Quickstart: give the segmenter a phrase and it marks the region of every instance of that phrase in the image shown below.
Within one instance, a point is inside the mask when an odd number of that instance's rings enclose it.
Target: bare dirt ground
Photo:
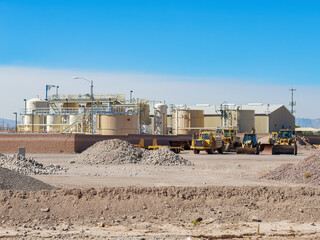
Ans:
[[[297,164],[308,155],[304,153],[297,156],[289,155],[238,155],[233,152],[221,154],[217,154],[209,155],[205,153],[198,155],[194,155],[192,151],[184,151],[180,155],[192,162],[195,166],[158,166],[129,164],[119,165],[91,165],[71,163],[78,154],[36,154],[30,155],[37,161],[45,164],[54,163],[70,169],[59,175],[42,175],[34,176],[38,179],[57,187],[70,188],[109,187],[140,186],[144,187],[163,186],[257,186],[261,185],[268,186],[283,186],[283,183],[268,181],[264,181],[256,179],[256,173],[274,169],[282,164],[291,163]]]
[[[39,239],[48,238],[79,239],[220,239],[236,239],[240,238],[251,239],[259,238],[266,239],[320,239],[320,189],[303,185],[258,179],[259,174],[274,169],[282,164],[289,163],[297,164],[307,156],[307,151],[296,156],[288,155],[238,155],[231,153],[209,155],[205,154],[195,155],[190,151],[185,151],[181,155],[192,162],[195,166],[157,166],[128,164],[124,165],[86,165],[72,162],[76,154],[43,155],[39,154],[31,155],[36,161],[47,164],[58,164],[70,170],[57,175],[44,175],[34,176],[38,179],[61,189],[31,192],[7,190],[0,191],[0,237],[11,239]]]

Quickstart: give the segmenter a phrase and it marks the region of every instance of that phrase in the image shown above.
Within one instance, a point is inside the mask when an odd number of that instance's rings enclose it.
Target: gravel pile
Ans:
[[[284,164],[272,171],[267,173],[260,177],[260,179],[265,179],[272,180],[289,182],[296,183],[301,183],[313,185],[320,185],[320,151],[317,151],[296,165],[292,164]]]
[[[7,168],[26,175],[40,175],[54,174],[61,171],[65,171],[66,169],[58,165],[51,164],[49,165],[44,165],[35,161],[33,158],[28,158],[21,155],[1,155],[0,158],[0,167]]]
[[[173,165],[193,165],[191,162],[174,153],[165,147],[155,151],[138,148],[125,141],[117,139],[112,139],[108,140],[102,141],[95,144],[80,154],[75,160],[80,163],[89,164],[135,164],[158,165],[164,165],[168,166]]]
[[[297,143],[298,149],[299,151],[299,149],[306,150],[312,150],[317,148],[311,144],[310,143],[308,139],[306,137],[297,135],[295,137]]]
[[[0,167],[0,190],[21,190],[28,191],[49,190],[55,188],[43,182],[33,178],[16,172],[5,168]]]

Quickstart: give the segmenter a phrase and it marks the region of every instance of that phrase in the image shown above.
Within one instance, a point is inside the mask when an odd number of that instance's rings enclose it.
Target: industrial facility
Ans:
[[[285,128],[294,130],[295,124],[295,116],[283,105],[253,103],[246,105],[226,104],[226,103],[218,105],[200,104],[192,106],[182,105],[173,105],[168,106],[164,103],[135,98],[126,99],[125,94],[92,95],[91,94],[79,95],[65,95],[55,94],[49,97],[46,93],[46,99],[34,98],[29,100],[25,100],[25,107],[20,111],[21,117],[21,124],[18,125],[18,132],[31,133],[82,133],[104,135],[122,135],[137,134],[170,135],[191,135],[198,132],[202,129],[210,129],[231,127],[241,133],[248,132],[254,127],[257,133],[269,133]]]

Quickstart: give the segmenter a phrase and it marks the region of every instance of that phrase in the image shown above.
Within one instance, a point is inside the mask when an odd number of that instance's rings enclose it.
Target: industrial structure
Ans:
[[[26,101],[25,108],[20,111],[22,120],[18,127],[18,132],[49,133],[95,133],[108,135],[143,134],[149,125],[149,101],[142,99],[132,99],[128,102],[125,98],[125,95],[121,94],[103,95],[93,95],[93,102],[90,95],[59,95],[47,96],[46,100],[36,98]]]
[[[192,135],[204,129],[229,128],[234,129],[239,133],[250,132],[253,127],[255,128],[257,133],[266,133],[278,131],[284,128],[294,130],[295,124],[295,119],[292,113],[283,105],[253,103],[246,105],[227,104],[225,103],[219,105],[199,104],[194,106],[180,105],[172,105],[168,106],[164,103],[160,102],[150,102],[146,99],[132,98],[132,90],[130,93],[130,98],[128,101],[124,94],[94,95],[92,90],[93,82],[91,82],[91,94],[77,95],[64,95],[58,94],[58,85],[56,94],[49,96],[47,91],[55,85],[46,85],[46,99],[35,98],[27,101],[25,98],[25,107],[20,111],[21,117],[21,124],[18,125],[18,132],[33,133],[77,133],[107,135],[152,134],[157,135]]]
[[[268,133],[278,131],[284,128],[294,130],[295,126],[295,117],[284,105],[278,104],[270,104],[253,103],[246,105],[224,104],[219,105],[199,104],[194,106],[180,105],[172,105],[167,115],[168,129],[168,133],[177,134],[190,134],[197,132],[201,129],[230,128],[236,129],[240,133],[250,132],[253,127],[256,129],[256,133]],[[150,116],[151,120],[151,129],[153,129],[153,113],[151,108]]]

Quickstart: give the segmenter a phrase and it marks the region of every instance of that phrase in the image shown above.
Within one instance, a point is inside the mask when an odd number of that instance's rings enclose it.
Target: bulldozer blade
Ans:
[[[295,154],[295,147],[291,145],[274,145],[272,149],[272,154]]]
[[[256,148],[244,148],[238,147],[237,150],[237,154],[256,154]]]
[[[274,145],[272,144],[261,144],[260,147],[260,154],[270,154],[271,156],[272,152],[272,149]]]

